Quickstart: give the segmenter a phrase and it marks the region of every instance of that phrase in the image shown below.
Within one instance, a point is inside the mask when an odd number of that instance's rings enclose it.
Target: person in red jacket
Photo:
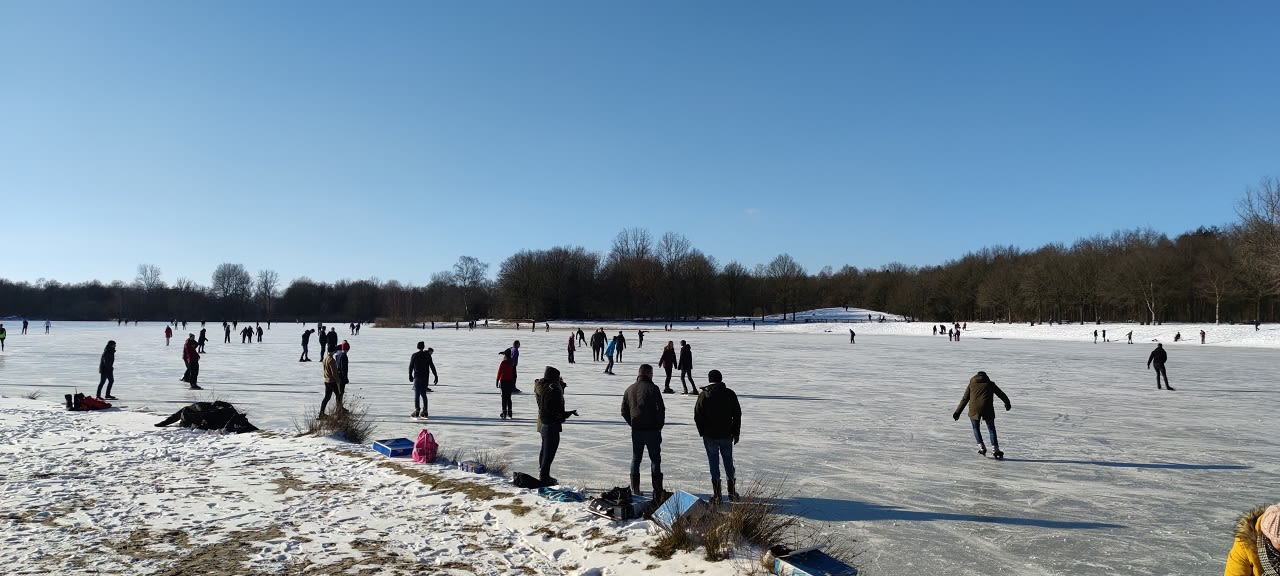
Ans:
[[[199,364],[200,354],[196,351],[197,343],[194,334],[190,334],[184,345],[183,352],[183,360],[186,366],[186,370],[181,380],[190,384],[191,390],[198,390],[203,389],[197,385],[199,369]]]
[[[510,349],[499,352],[502,357],[496,377],[496,387],[501,390],[501,413],[500,418],[504,419],[513,418],[511,396],[515,389],[516,375],[515,366],[511,360]]]

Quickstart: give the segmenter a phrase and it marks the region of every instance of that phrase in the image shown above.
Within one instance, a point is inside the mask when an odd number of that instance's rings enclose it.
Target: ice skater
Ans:
[[[695,380],[691,373],[693,368],[693,358],[690,345],[682,339],[677,368],[680,372],[681,383],[684,390],[684,394],[698,394],[699,390]],[[685,385],[686,376],[688,378],[689,384],[692,388],[692,393]]]
[[[7,332],[3,325],[4,324],[0,324],[0,352],[4,352],[4,342],[7,337]]]
[[[302,352],[298,362],[310,362],[309,353],[309,343],[311,334],[316,331],[313,329],[306,329],[301,337]]]
[[[663,368],[665,372],[665,382],[663,390],[663,394],[673,394],[674,390],[670,386],[672,375],[672,371],[677,362],[672,340],[668,342],[664,347],[658,362],[659,366]]]
[[[518,373],[519,351],[521,344],[519,340],[514,340],[512,346],[508,349],[511,360],[513,372],[512,375],[512,392],[518,394],[523,392],[515,386],[518,379]]]
[[[607,365],[603,372],[604,374],[613,375],[612,369],[614,364],[615,353],[617,345],[617,338],[615,337],[609,341],[604,351],[604,355],[607,359]]]
[[[1164,381],[1164,387],[1171,391],[1174,391],[1169,382],[1165,365],[1167,361],[1167,352],[1163,349],[1162,344],[1157,343],[1157,347],[1150,353],[1147,364],[1147,368],[1151,369],[1154,364],[1157,382],[1157,388],[1161,390],[1161,378],[1163,375]]]
[[[195,390],[203,389],[197,384],[199,371],[199,363],[200,355],[197,350],[198,346],[194,333],[189,333],[189,337],[184,344],[182,356],[186,369],[181,380],[189,384],[190,389]]]
[[[166,346],[169,346],[173,333],[171,326],[166,325],[164,332],[165,342],[166,340]]]
[[[855,340],[856,334],[854,330],[853,329],[849,329],[850,335],[850,344],[855,344]]]
[[[960,402],[953,414],[953,419],[958,421],[962,410],[968,405],[968,412],[974,437],[978,445],[978,453],[985,456],[987,451],[980,429],[980,420],[985,421],[992,444],[992,456],[996,459],[1003,459],[1004,454],[1000,449],[995,423],[995,416],[993,395],[1002,400],[1006,411],[1011,410],[1011,404],[1007,396],[988,376],[984,371],[979,371],[972,377]]]
[[[574,364],[575,362],[574,354],[576,350],[575,339],[575,335],[572,331],[568,339],[567,348],[568,364]]]
[[[111,395],[111,389],[114,383],[114,378],[113,371],[116,347],[116,341],[110,340],[106,345],[102,354],[99,367],[100,379],[97,389],[96,397],[100,399],[114,400],[118,398]],[[106,384],[106,396],[103,395],[103,385]]]
[[[510,359],[510,349],[499,352],[502,357],[497,371],[495,387],[500,388],[501,398],[501,411],[500,418],[505,420],[513,417],[511,396],[515,388],[515,368]],[[572,335],[570,344],[572,345]]]
[[[438,382],[438,374],[432,358],[433,349],[429,348],[424,349],[425,345],[423,341],[418,341],[417,350],[411,357],[409,368],[409,378],[414,388],[414,399],[415,409],[411,417],[416,418],[427,418],[428,412],[428,406],[427,393],[431,392],[428,381],[429,377],[434,376],[436,385]],[[418,406],[421,400],[421,407]]]
[[[615,339],[616,344],[615,348],[616,360],[620,363],[623,359],[623,352],[626,347],[626,339],[621,329]]]

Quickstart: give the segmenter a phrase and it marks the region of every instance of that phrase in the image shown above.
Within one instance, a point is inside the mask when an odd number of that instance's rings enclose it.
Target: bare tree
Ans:
[[[252,293],[253,279],[245,267],[241,264],[221,263],[215,270],[212,276],[211,290],[213,295],[227,303],[236,307],[238,313],[243,314],[244,310],[244,305],[249,299]]]
[[[1269,280],[1269,292],[1280,293],[1280,181],[1269,177],[1261,180],[1258,187],[1248,189],[1238,208],[1237,212],[1241,220],[1240,225],[1246,250],[1244,254],[1255,261],[1248,264],[1265,272]]]
[[[489,264],[470,256],[461,256],[455,265],[452,277],[452,282],[460,292],[464,310],[463,319],[468,321],[474,320],[472,306],[476,296],[483,288]]]
[[[135,280],[135,284],[148,294],[165,288],[165,284],[161,278],[161,269],[157,266],[150,264],[139,264],[137,270],[137,276]]]
[[[264,269],[258,272],[256,282],[254,286],[255,296],[260,305],[265,312],[269,322],[272,317],[274,301],[278,295],[279,281],[279,276],[274,270]]]

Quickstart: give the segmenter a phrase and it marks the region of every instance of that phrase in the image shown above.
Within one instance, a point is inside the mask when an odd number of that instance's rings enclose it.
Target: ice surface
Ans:
[[[567,422],[553,472],[562,482],[595,487],[625,485],[630,452],[629,432],[619,416],[620,396],[642,361],[656,364],[663,342],[690,342],[701,386],[709,369],[720,369],[741,400],[744,416],[743,437],[735,452],[740,479],[787,477],[790,511],[859,542],[859,565],[868,576],[937,573],[983,575],[1216,573],[1222,569],[1235,517],[1253,505],[1280,501],[1276,441],[1270,425],[1280,331],[1271,326],[1077,325],[1040,326],[971,324],[958,343],[930,334],[930,323],[826,323],[836,315],[824,310],[797,324],[734,322],[678,324],[672,333],[651,325],[639,349],[634,325],[605,325],[611,335],[624,328],[629,345],[611,377],[582,345],[572,366],[564,360],[570,328],[592,332],[594,323],[552,323],[551,332],[498,326],[468,330],[382,329],[366,326],[358,337],[339,325],[340,337],[352,343],[349,393],[363,398],[378,423],[377,438],[416,436],[407,361],[419,339],[434,348],[441,379],[430,399],[429,426],[444,450],[492,447],[509,451],[518,470],[535,470],[538,450],[532,380],[549,364],[559,368],[568,384],[566,406],[582,415]],[[189,392],[181,381],[180,336],[165,347],[162,324],[55,323],[52,334],[11,335],[0,358],[0,394],[14,396],[37,390],[59,401],[63,393],[94,390],[98,358],[107,339],[118,341],[115,394],[128,409],[167,414],[190,402],[215,398],[233,402],[259,427],[292,431],[293,419],[311,418],[322,394],[319,354],[313,341],[311,363],[299,363],[301,325],[274,323],[261,344],[224,344],[214,324],[199,378],[206,392]],[[668,395],[662,460],[668,488],[709,493],[705,456],[692,421],[693,396]],[[1013,411],[997,413],[1003,463],[977,456],[967,420],[950,419],[970,375],[983,369],[1010,395]],[[500,352],[516,338],[522,341],[515,421],[502,421],[494,380]],[[1165,342],[1174,392],[1158,391],[1145,364],[1154,338]],[[1105,328],[1112,342],[1093,344],[1092,330]],[[1197,344],[1201,328],[1209,332],[1208,345]],[[848,328],[857,330],[857,344],[849,344]],[[1176,330],[1188,341],[1172,343]],[[1135,345],[1122,340],[1133,329]]]

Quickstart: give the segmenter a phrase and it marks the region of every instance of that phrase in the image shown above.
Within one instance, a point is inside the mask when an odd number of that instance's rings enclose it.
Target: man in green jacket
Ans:
[[[1006,411],[1010,410],[1011,404],[1007,396],[994,382],[990,380],[985,372],[980,371],[972,377],[960,402],[953,415],[953,419],[958,420],[961,412],[968,403],[969,409],[968,413],[970,418],[974,436],[978,444],[978,454],[986,456],[986,447],[980,429],[979,420],[985,420],[992,442],[994,459],[1003,459],[1003,453],[1000,449],[994,421],[995,415],[993,400],[993,395],[999,397],[1003,402]]]

